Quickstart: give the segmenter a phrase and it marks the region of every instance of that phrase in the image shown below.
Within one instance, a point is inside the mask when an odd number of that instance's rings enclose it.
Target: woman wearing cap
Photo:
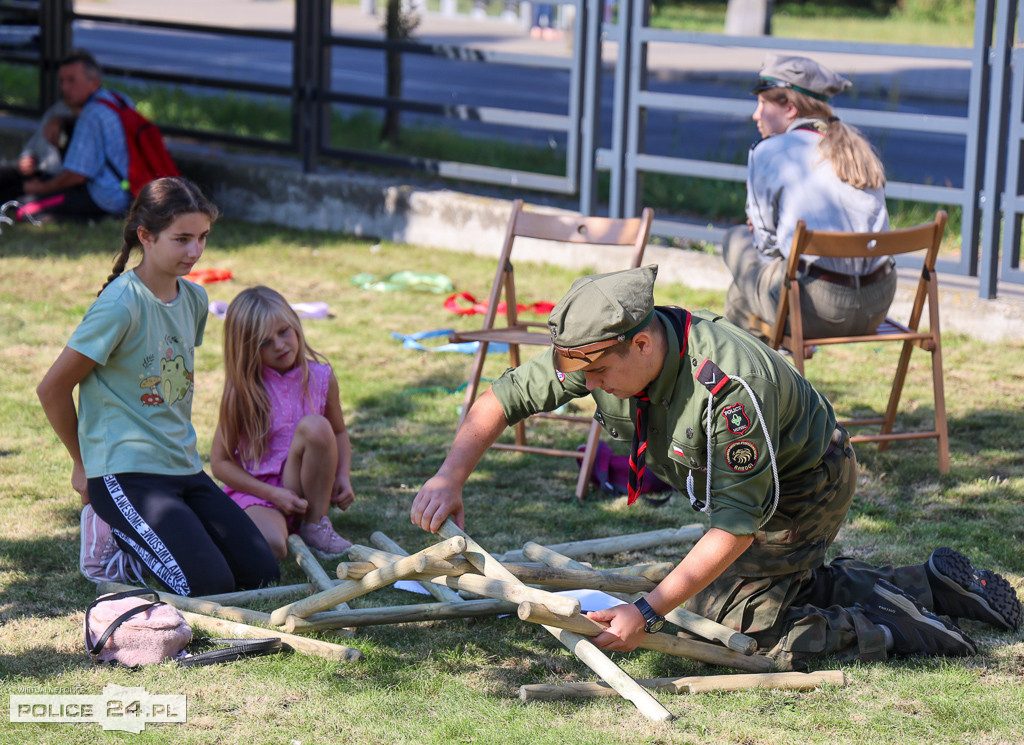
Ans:
[[[851,81],[809,58],[768,54],[754,92],[759,98],[753,117],[763,138],[751,148],[748,160],[747,225],[731,228],[723,242],[724,261],[734,277],[725,302],[725,316],[748,331],[751,312],[770,322],[775,317],[785,265],[798,220],[804,220],[810,229],[852,232],[875,232],[889,229],[884,193],[884,168],[868,141],[855,129],[838,120],[828,102],[830,97],[851,87]],[[873,259],[822,259],[807,262],[800,278],[802,313],[807,336],[827,336],[869,333],[883,320],[895,294],[897,279],[890,256]]]

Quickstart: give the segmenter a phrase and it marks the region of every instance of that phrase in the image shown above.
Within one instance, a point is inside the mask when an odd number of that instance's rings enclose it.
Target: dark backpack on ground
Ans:
[[[159,129],[149,120],[128,104],[123,97],[111,90],[111,95],[116,99],[117,103],[101,98],[97,100],[112,109],[118,114],[125,133],[128,156],[128,174],[119,173],[108,160],[108,164],[122,179],[122,188],[129,191],[135,198],[145,185],[158,178],[165,177],[177,177],[181,175],[166,147]]]

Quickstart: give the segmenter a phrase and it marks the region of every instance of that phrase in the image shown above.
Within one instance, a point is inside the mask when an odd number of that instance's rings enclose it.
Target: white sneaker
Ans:
[[[81,517],[80,572],[89,580],[97,583],[106,581],[137,584],[142,584],[142,565],[136,558],[124,552],[114,539],[110,526],[97,515],[90,504],[86,504],[82,510]]]

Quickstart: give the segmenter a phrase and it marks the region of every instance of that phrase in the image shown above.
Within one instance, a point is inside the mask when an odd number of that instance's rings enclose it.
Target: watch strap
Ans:
[[[659,622],[664,623],[665,619],[651,607],[644,597],[636,599],[633,604],[642,614],[645,620],[645,631],[649,631],[652,626]]]

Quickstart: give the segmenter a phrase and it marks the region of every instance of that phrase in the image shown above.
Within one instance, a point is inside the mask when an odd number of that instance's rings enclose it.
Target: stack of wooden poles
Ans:
[[[845,686],[844,673],[772,673],[773,661],[755,653],[755,640],[679,607],[665,617],[688,634],[648,633],[640,647],[748,672],[740,675],[634,680],[588,640],[606,627],[582,614],[579,601],[554,591],[572,589],[598,590],[629,602],[653,589],[673,568],[673,563],[648,564],[613,570],[596,570],[571,558],[588,554],[606,554],[697,541],[704,532],[700,525],[549,546],[527,543],[522,550],[492,556],[448,518],[438,532],[443,541],[411,555],[380,531],[370,538],[376,548],[356,545],[349,549],[350,560],[337,565],[338,580],[330,578],[297,534],[289,537],[289,546],[310,583],[193,598],[160,592],[160,599],[180,609],[192,627],[236,637],[279,637],[297,651],[347,662],[363,658],[360,650],[300,635],[328,630],[345,636],[360,626],[512,614],[542,626],[602,678],[599,682],[521,686],[522,700],[611,695],[623,696],[651,720],[668,721],[673,716],[647,689],[680,693],[765,687],[804,690],[826,683]],[[351,610],[346,602],[401,580],[417,581],[437,602]],[[269,613],[239,607],[256,600],[266,601],[311,592]],[[100,593],[128,589],[124,584],[102,583]]]

